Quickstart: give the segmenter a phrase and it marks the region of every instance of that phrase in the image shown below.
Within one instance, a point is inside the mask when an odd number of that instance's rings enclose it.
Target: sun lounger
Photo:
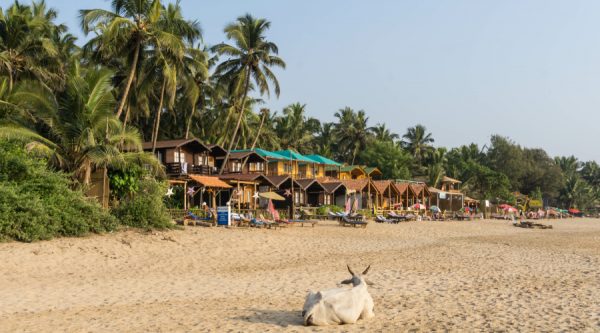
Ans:
[[[286,221],[292,224],[300,224],[303,228],[304,224],[311,224],[311,225],[313,228],[316,223],[317,225],[317,221],[313,220],[295,219],[292,220],[288,220]]]
[[[183,220],[183,225],[188,225],[188,223],[190,223],[194,225],[201,225],[199,224],[205,225],[209,223],[212,224],[214,218],[210,215],[206,217],[201,217],[192,213],[193,212],[187,212],[186,215]]]
[[[514,226],[524,228],[531,228],[531,229],[535,228],[542,229],[552,229],[553,227],[552,225],[548,225],[539,223],[536,223],[528,221],[519,221],[521,222],[517,222],[513,223]]]
[[[379,223],[392,223],[395,222],[391,219],[388,219],[381,215],[377,215],[375,218],[375,221]]]
[[[367,228],[366,227],[368,223],[365,221],[361,219],[352,218],[347,216],[344,216],[340,224],[343,226],[350,226],[355,227],[359,226],[365,228]]]

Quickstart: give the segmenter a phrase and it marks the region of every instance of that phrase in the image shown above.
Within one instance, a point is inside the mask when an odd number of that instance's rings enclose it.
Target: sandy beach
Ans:
[[[553,230],[530,230],[512,227],[508,221],[451,222],[414,222],[392,225],[371,223],[366,229],[342,228],[331,222],[322,222],[314,228],[298,227],[279,230],[232,229],[191,227],[179,230],[146,234],[134,231],[80,238],[66,238],[30,244],[18,243],[0,243],[0,324],[0,331],[138,332],[203,331],[227,332],[384,331],[600,331],[600,220],[590,219],[552,220]],[[333,287],[348,276],[346,262],[358,270],[372,263],[370,278],[377,285],[370,289],[375,303],[375,319],[341,327],[303,328],[300,312],[307,290]]]

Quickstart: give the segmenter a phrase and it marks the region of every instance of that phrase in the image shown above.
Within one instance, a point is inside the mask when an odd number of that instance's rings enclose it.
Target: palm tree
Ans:
[[[317,147],[317,153],[324,156],[332,158],[336,140],[334,136],[335,128],[333,123],[327,123],[323,123],[317,134],[315,138],[315,143]]]
[[[277,118],[275,130],[279,137],[281,146],[292,148],[302,153],[308,153],[314,150],[314,136],[320,129],[320,122],[314,118],[308,118],[305,116],[306,104],[294,103],[284,108],[282,116]]]
[[[97,35],[84,45],[84,53],[89,54],[100,63],[111,63],[114,58],[126,58],[124,70],[128,71],[116,113],[117,117],[120,117],[126,104],[132,84],[139,66],[140,57],[145,49],[158,49],[179,56],[186,50],[182,40],[186,39],[192,41],[198,37],[200,31],[197,22],[188,22],[174,29],[174,23],[168,20],[172,17],[164,13],[172,6],[173,12],[180,14],[179,4],[170,4],[167,10],[163,7],[160,0],[113,0],[112,5],[112,11],[101,9],[92,9],[80,10],[81,25],[85,34],[94,31]],[[180,18],[176,16],[177,22],[183,22]]]
[[[12,89],[13,84],[21,79],[38,80],[52,88],[59,90],[64,86],[65,75],[59,57],[60,50],[56,46],[55,39],[60,39],[66,29],[65,26],[53,24],[57,14],[53,9],[47,9],[44,1],[33,2],[31,6],[23,5],[16,2],[4,11],[0,7],[0,74],[8,77],[8,88]]]
[[[33,91],[21,97],[33,102],[22,101],[24,107],[32,105],[38,106],[31,110],[35,128],[42,129],[37,131],[22,123],[3,124],[0,128],[0,137],[27,140],[29,149],[45,153],[54,166],[73,175],[74,179],[83,184],[90,184],[92,170],[113,165],[120,166],[135,163],[153,166],[156,173],[161,171],[160,163],[151,155],[141,152],[141,139],[137,130],[133,128],[125,128],[113,113],[114,107],[111,80],[113,73],[107,70],[89,70],[82,77],[77,73],[67,79],[65,91],[54,96],[51,91]]]
[[[369,129],[374,136],[376,140],[386,142],[395,142],[398,138],[399,140],[399,135],[395,133],[389,132],[391,131],[387,128],[385,123],[379,123],[375,126],[370,128]]]
[[[238,18],[237,22],[227,25],[224,30],[228,39],[233,40],[234,46],[223,43],[215,46],[214,50],[220,55],[230,57],[218,65],[214,74],[221,80],[228,83],[229,88],[234,97],[239,114],[236,125],[231,137],[223,165],[220,171],[222,173],[229,157],[229,153],[236,141],[237,136],[244,114],[245,104],[252,80],[261,95],[265,94],[270,95],[269,82],[273,84],[275,93],[278,97],[280,92],[279,82],[269,67],[276,67],[285,68],[285,62],[277,56],[278,48],[276,44],[266,40],[265,33],[270,27],[270,22],[264,19],[258,19],[247,14]]]
[[[418,166],[421,166],[423,159],[434,149],[431,145],[434,141],[431,133],[427,133],[425,126],[419,124],[414,127],[408,128],[407,133],[402,136],[403,139],[402,142],[403,147],[409,151],[413,156]]]
[[[368,118],[363,110],[356,112],[352,109],[347,107],[335,113],[335,117],[338,118],[338,122],[335,126],[335,130],[334,134],[337,140],[337,147],[341,158],[347,162],[354,164],[358,154],[365,149],[370,138],[370,134],[367,123],[369,118]]]

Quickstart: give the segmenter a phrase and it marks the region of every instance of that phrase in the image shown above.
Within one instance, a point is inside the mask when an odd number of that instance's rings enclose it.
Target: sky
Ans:
[[[544,149],[552,156],[573,154],[583,160],[600,160],[600,149],[596,148],[600,135],[600,1],[511,0],[497,1],[464,0],[442,1],[392,0],[387,1],[323,0],[286,1],[274,0],[181,0],[185,18],[199,20],[206,44],[212,45],[225,41],[223,27],[245,13],[268,19],[272,23],[267,37],[279,46],[280,55],[287,63],[287,69],[276,71],[281,87],[281,96],[268,98],[265,106],[276,112],[294,102],[306,103],[308,115],[324,121],[334,121],[334,112],[346,106],[366,111],[370,124],[384,123],[394,132],[402,134],[411,126],[422,123],[432,133],[437,146],[454,147],[474,142],[484,146],[493,134],[507,136],[523,146]],[[110,8],[110,1],[98,0],[47,0],[48,4],[59,11],[59,22],[66,23],[74,34],[85,40],[79,27],[78,10],[84,8]]]

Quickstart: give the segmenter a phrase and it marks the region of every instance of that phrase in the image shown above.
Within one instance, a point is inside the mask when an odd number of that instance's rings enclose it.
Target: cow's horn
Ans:
[[[347,268],[350,274],[354,276],[355,274],[354,273],[349,266],[348,264],[347,267]]]
[[[370,264],[364,271],[362,274],[362,275],[366,275],[368,272],[370,268]]]

